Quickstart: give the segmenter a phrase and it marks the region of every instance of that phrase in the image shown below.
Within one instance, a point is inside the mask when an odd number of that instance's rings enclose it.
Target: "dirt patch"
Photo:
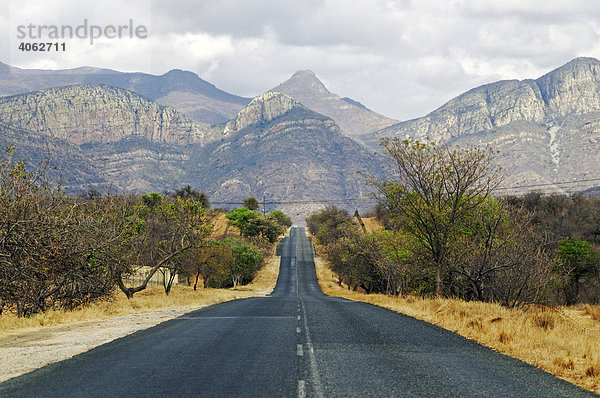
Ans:
[[[0,382],[20,375],[51,363],[57,362],[87,351],[95,347],[143,329],[151,327],[167,320],[174,318],[197,308],[189,307],[188,308],[168,309],[152,311],[105,319],[97,322],[89,322],[81,324],[57,326],[46,328],[29,330],[7,335],[0,339],[0,365]]]

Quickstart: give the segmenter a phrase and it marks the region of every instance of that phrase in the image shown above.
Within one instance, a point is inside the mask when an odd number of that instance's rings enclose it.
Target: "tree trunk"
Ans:
[[[170,272],[169,279],[165,287],[165,291],[166,295],[169,295],[170,292],[173,284],[174,283],[174,279],[177,274],[177,272],[173,272],[172,269]],[[166,282],[166,278],[165,276],[165,280]]]
[[[197,290],[197,286],[199,279],[200,273],[197,273],[195,280],[194,286],[193,288],[195,292]]]
[[[436,297],[442,297],[443,293],[442,284],[441,272],[442,272],[441,268],[441,264],[437,263],[436,280]]]

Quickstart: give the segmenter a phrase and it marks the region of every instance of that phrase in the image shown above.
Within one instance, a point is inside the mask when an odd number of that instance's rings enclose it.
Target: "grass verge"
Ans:
[[[455,299],[429,299],[411,296],[397,297],[380,294],[365,294],[349,290],[344,286],[340,286],[322,257],[315,257],[315,262],[319,284],[326,295],[341,297],[373,304],[426,321],[456,333],[507,355],[517,358],[591,391],[600,394],[600,306],[581,305],[573,307],[546,308],[540,307],[529,307],[525,309],[509,309],[494,303],[468,302]]]

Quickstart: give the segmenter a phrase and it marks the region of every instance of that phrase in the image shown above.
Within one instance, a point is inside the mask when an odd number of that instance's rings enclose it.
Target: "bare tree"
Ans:
[[[108,296],[114,285],[105,266],[106,254],[119,239],[119,235],[112,235],[106,225],[113,216],[102,206],[98,206],[95,202],[74,200],[62,195],[52,182],[44,179],[44,166],[32,173],[26,171],[24,162],[14,162],[10,149],[0,165],[0,300],[15,310],[20,317],[52,308],[71,308],[94,299]]]

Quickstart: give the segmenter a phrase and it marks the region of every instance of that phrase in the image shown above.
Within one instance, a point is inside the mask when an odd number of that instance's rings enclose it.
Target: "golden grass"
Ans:
[[[122,292],[116,291],[109,300],[91,304],[82,308],[71,311],[49,311],[26,318],[18,318],[14,315],[6,312],[0,316],[0,337],[10,333],[52,326],[96,321],[113,317],[161,309],[188,308],[192,310],[227,301],[243,298],[264,296],[270,293],[274,288],[278,274],[279,262],[280,257],[272,256],[266,260],[265,266],[258,272],[251,284],[234,289],[207,289],[199,288],[196,292],[190,287],[174,286],[168,297],[164,293],[164,289],[160,286],[153,286],[135,294],[129,301]]]
[[[345,286],[339,287],[336,279],[322,258],[316,256],[315,261],[319,283],[322,289],[326,294],[369,303],[383,307],[429,322],[478,342],[495,350],[516,358],[554,374],[559,377],[596,393],[600,393],[600,306],[589,306],[561,307],[550,310],[542,307],[530,307],[525,310],[512,310],[494,303],[467,302],[455,299],[426,299],[412,296],[396,297],[379,294],[368,295],[348,290]]]
[[[368,218],[362,218],[362,220],[368,233],[371,233],[381,231],[384,229],[383,225],[374,217],[370,217]]]
[[[212,234],[213,239],[221,239],[229,236],[240,238],[240,233],[238,228],[230,224],[230,220],[226,218],[227,213],[217,213],[214,217],[212,223],[214,224]]]

